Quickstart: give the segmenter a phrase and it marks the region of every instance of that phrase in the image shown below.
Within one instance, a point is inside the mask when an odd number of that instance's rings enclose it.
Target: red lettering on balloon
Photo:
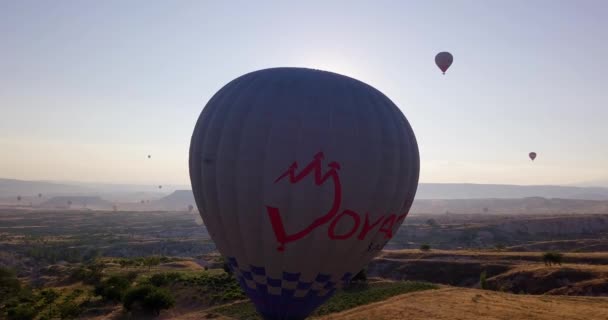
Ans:
[[[380,216],[375,222],[370,225],[369,222],[369,213],[366,213],[363,228],[361,232],[358,237],[359,240],[363,240],[369,231],[370,231],[380,223],[384,217],[385,216]]]
[[[381,227],[378,232],[381,232],[385,233],[385,239],[389,239],[393,237],[392,230],[393,226],[395,222],[396,216],[395,214],[392,214],[386,218],[383,222]]]
[[[353,235],[357,230],[360,224],[360,219],[359,215],[355,212],[347,209],[345,210],[333,220],[329,227],[328,231],[328,235],[330,239],[337,240],[341,240],[346,239]],[[351,229],[348,233],[341,235],[335,235],[335,227],[342,217],[346,216],[346,215],[350,216],[353,220],[355,222]]]
[[[334,195],[331,208],[322,216],[315,219],[312,223],[301,230],[293,233],[288,233],[285,227],[280,210],[276,207],[270,206],[266,206],[267,213],[276,238],[279,245],[277,251],[285,251],[285,244],[304,238],[317,228],[321,227],[331,221],[328,230],[328,235],[331,240],[342,240],[350,238],[358,231],[361,224],[361,217],[357,212],[347,209],[343,210],[339,215],[342,199],[342,188],[338,172],[341,165],[337,162],[331,162],[326,166],[329,168],[324,174],[322,168],[322,161],[324,158],[323,152],[319,152],[314,157],[312,161],[298,173],[295,171],[299,168],[297,162],[293,162],[288,169],[276,178],[274,183],[278,183],[285,179],[291,184],[297,184],[312,174],[316,186],[320,186],[324,184],[328,181],[332,182],[334,187]],[[369,213],[366,213],[362,229],[356,238],[363,241],[368,234],[382,222],[381,226],[377,233],[384,233],[384,239],[390,239],[393,235],[393,228],[395,224],[400,225],[408,214],[406,213],[398,216],[393,213],[387,217],[383,215],[374,221],[370,221]],[[338,222],[346,216],[350,216],[354,224],[348,232],[344,234],[337,234],[335,229]],[[376,246],[384,247],[383,245],[377,244]]]
[[[287,177],[290,184],[296,184],[312,173],[314,173],[314,181],[317,186],[321,185],[329,179],[334,183],[334,197],[332,206],[326,214],[316,219],[308,226],[302,230],[293,234],[287,234],[281,216],[279,209],[275,207],[266,206],[269,217],[277,240],[280,244],[278,250],[283,252],[285,244],[303,238],[316,228],[328,222],[338,213],[341,203],[342,193],[340,180],[337,172],[340,168],[339,164],[335,162],[331,162],[328,166],[330,170],[322,175],[321,162],[324,156],[322,152],[318,152],[314,157],[313,161],[309,164],[298,174],[294,173],[298,166],[296,162],[291,165],[286,172],[279,176],[275,181],[276,183]]]

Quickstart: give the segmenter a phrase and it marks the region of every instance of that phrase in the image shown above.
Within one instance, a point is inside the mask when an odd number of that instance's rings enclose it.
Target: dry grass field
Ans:
[[[362,320],[366,319],[387,320],[399,319],[418,320],[519,320],[603,320],[608,319],[608,298],[596,297],[548,296],[519,295],[490,291],[464,288],[445,287],[441,289],[417,292],[394,297],[388,300],[359,307],[340,313],[318,318],[325,320]]]

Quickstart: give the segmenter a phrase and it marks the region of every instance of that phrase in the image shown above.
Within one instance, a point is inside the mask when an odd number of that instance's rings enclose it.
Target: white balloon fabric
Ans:
[[[200,115],[192,136],[189,162],[191,183],[199,211],[209,232],[218,249],[227,259],[241,286],[265,319],[303,319],[343,286],[375,256],[393,236],[405,218],[414,199],[419,177],[419,152],[414,134],[407,120],[398,107],[379,91],[360,81],[330,72],[299,68],[274,68],[249,73],[230,82],[212,97]]]

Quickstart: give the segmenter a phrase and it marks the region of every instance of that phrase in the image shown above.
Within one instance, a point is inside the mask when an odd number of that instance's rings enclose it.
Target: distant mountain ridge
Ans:
[[[557,214],[604,214],[608,213],[608,201],[604,200],[589,200],[554,198],[532,197],[527,198],[505,199],[500,198],[486,199],[419,199],[415,200],[410,212],[416,214],[443,214],[447,213],[458,214]]]
[[[93,190],[82,186],[58,183],[41,181],[31,181],[11,179],[0,179],[0,197],[11,197],[19,195],[25,196],[32,195],[36,195],[40,193],[44,195],[49,194],[72,194],[76,195],[89,193],[95,191]]]
[[[189,205],[196,207],[196,205],[192,190],[177,190],[169,195],[158,200],[152,202],[152,205],[156,208],[164,210],[183,210],[187,209]]]
[[[474,184],[470,183],[419,183],[416,199],[487,199],[491,198],[500,199],[510,199],[536,197],[590,200],[608,200],[608,188],[598,187],[587,187],[540,185]],[[32,196],[41,193],[45,195],[77,195],[88,196],[97,195],[106,198],[111,192],[113,197],[120,198],[119,194],[124,194],[140,192],[149,193],[144,197],[149,198],[151,193],[170,193],[174,191],[186,191],[190,186],[163,186],[162,190],[154,186],[142,185],[81,183],[77,182],[63,183],[40,181],[29,181],[10,179],[0,179],[0,198],[14,197],[19,195],[24,196]],[[180,205],[193,203],[193,199],[188,197]],[[170,202],[175,200],[168,199],[160,203],[169,205]]]
[[[592,200],[608,200],[608,188],[596,187],[556,186],[546,185],[529,185],[531,186],[519,185],[485,184],[452,183],[420,183],[416,195],[416,199],[488,199],[492,198],[499,199],[509,199],[534,197],[553,198],[571,199]]]

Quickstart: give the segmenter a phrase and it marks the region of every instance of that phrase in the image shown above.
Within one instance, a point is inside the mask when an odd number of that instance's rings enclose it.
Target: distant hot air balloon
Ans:
[[[70,200],[67,201],[68,206],[71,206],[72,205],[72,201]]]
[[[537,156],[536,152],[531,152],[529,153],[529,157],[533,162]]]
[[[41,192],[40,194],[39,192],[38,197],[41,198],[42,196]]]
[[[158,188],[161,189],[162,189],[162,185],[159,185]]]
[[[141,204],[144,204],[145,201],[143,200],[141,200]]]
[[[201,113],[193,133],[190,147],[189,166],[192,188],[200,214],[219,251],[224,255],[240,284],[264,319],[304,319],[363,268],[390,240],[407,215],[417,189],[419,172],[419,152],[413,131],[400,109],[382,93],[363,82],[330,72],[296,68],[277,68],[253,72],[233,80],[213,96]]]
[[[441,52],[436,55],[435,60],[436,65],[438,66],[443,73],[444,74],[448,69],[451,65],[453,61],[453,55],[448,52]]]
[[[17,200],[20,201],[21,201],[22,197],[19,195],[18,197],[17,195]]]
[[[188,205],[188,212],[192,212],[194,208],[192,205]]]
[[[148,157],[149,160],[151,157],[151,155],[146,156]]]

